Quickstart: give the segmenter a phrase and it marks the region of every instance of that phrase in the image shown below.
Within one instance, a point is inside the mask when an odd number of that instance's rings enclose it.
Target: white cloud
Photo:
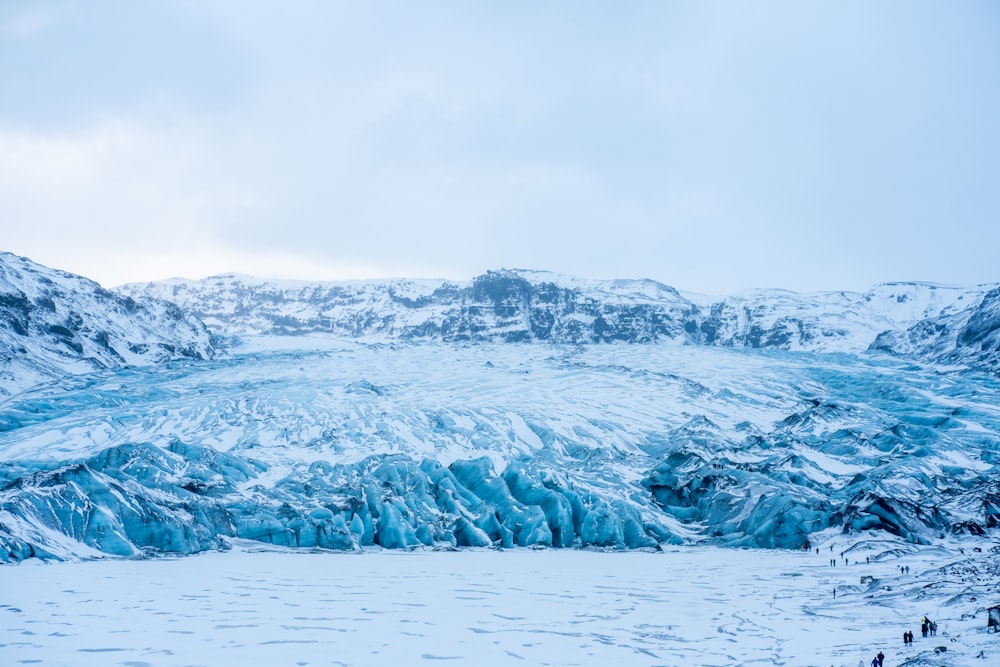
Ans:
[[[6,248],[68,270],[76,270],[105,283],[122,273],[120,267],[130,265],[136,268],[156,265],[166,255],[180,257],[216,243],[213,219],[253,205],[253,194],[228,186],[225,179],[211,173],[210,162],[201,152],[202,146],[190,143],[190,136],[154,131],[127,122],[109,121],[93,128],[61,134],[0,131],[0,199],[4,211]]]
[[[133,4],[124,19],[106,6],[20,27],[42,38],[46,24],[58,33],[29,48],[8,39],[16,71],[2,69],[18,94],[0,99],[0,198],[5,248],[109,282],[180,274],[199,275],[229,271],[337,277],[410,274],[460,279],[499,265],[548,269],[590,276],[646,276],[693,290],[722,291],[754,284],[806,288],[863,288],[879,279],[916,278],[954,282],[988,279],[986,248],[996,247],[1000,195],[987,187],[1000,146],[995,116],[1000,112],[1000,48],[990,39],[989,16],[948,14],[949,33],[934,33],[936,14],[904,13],[894,3],[812,7],[776,2],[770,11],[697,3],[637,5],[627,9],[559,4],[511,9],[460,4],[422,6],[315,2],[278,5],[187,1],[147,10]],[[933,60],[921,51],[929,33],[937,46]],[[94,26],[110,46],[92,50]],[[0,12],[0,25],[11,26],[12,12]]]

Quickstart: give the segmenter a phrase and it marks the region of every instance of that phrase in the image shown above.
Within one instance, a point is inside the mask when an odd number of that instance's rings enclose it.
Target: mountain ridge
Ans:
[[[931,354],[928,346],[906,345],[903,338],[882,333],[899,332],[948,315],[957,327],[960,312],[973,309],[996,285],[962,287],[921,282],[890,282],[873,286],[868,292],[831,291],[805,294],[787,290],[748,290],[732,296],[712,297],[681,291],[652,280],[586,280],[543,271],[502,269],[488,272],[469,281],[390,279],[385,280],[287,283],[227,274],[199,280],[176,279],[157,283],[132,283],[117,288],[122,294],[170,300],[203,319],[214,332],[229,335],[298,335],[324,333],[373,340],[416,340],[525,342],[534,341],[579,344],[606,342],[706,344],[716,346],[859,353],[867,350],[940,361],[946,353]],[[961,358],[990,370],[1000,369],[991,356]]]

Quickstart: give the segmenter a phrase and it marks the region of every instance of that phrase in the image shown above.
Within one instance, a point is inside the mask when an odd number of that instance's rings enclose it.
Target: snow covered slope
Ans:
[[[1000,288],[993,288],[977,299],[966,299],[960,309],[957,303],[939,316],[923,319],[902,331],[887,331],[879,335],[872,344],[870,349],[894,354],[933,360],[939,363],[959,365],[1000,374]]]
[[[9,253],[0,253],[0,396],[12,394],[36,383],[98,368],[155,363],[177,358],[209,358],[214,352],[211,335],[200,321],[184,313],[175,304],[143,297],[130,298],[102,289],[98,284],[84,278],[42,266]]]
[[[827,292],[804,294],[781,290],[755,290],[707,303],[704,298],[698,299],[707,315],[700,323],[703,343],[726,346],[837,352],[859,352],[867,348],[881,332],[901,330],[919,321],[935,318],[948,309],[980,299],[985,288],[964,288],[915,282],[879,284],[863,294],[852,292]]]

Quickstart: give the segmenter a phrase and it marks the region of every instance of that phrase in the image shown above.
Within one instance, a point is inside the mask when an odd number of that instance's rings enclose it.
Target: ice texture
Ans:
[[[885,357],[726,350],[699,347],[403,344],[391,346],[315,338],[299,349],[249,347],[222,359],[100,371],[21,393],[2,404],[0,487],[0,559],[186,554],[225,547],[237,538],[294,548],[342,550],[501,547],[633,549],[685,543],[801,549],[821,530],[884,531],[923,544],[951,534],[994,532],[1000,520],[1000,383],[988,375],[940,373]]]
[[[599,498],[591,499],[582,520],[574,524],[572,506],[564,496],[532,481],[523,473],[497,477],[488,458],[453,462],[447,469],[428,459],[419,462],[402,455],[376,455],[352,464],[327,465],[315,462],[304,472],[280,479],[268,495],[249,487],[250,494],[226,492],[255,479],[266,466],[190,445],[166,447],[122,445],[79,463],[51,468],[20,465],[7,472],[5,512],[23,524],[54,527],[73,539],[107,554],[125,556],[154,553],[188,554],[224,546],[223,538],[241,538],[279,546],[355,550],[372,544],[395,550],[427,546],[599,546],[633,548],[658,543],[643,532],[637,512],[622,504],[615,509]],[[12,534],[0,523],[0,558],[15,560],[54,552]],[[668,528],[660,526],[660,535],[670,534]]]

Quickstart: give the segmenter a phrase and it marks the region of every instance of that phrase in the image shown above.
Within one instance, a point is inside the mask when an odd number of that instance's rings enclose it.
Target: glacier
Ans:
[[[0,558],[11,561],[35,556],[73,558],[78,547],[121,556],[195,552],[223,548],[234,538],[284,546],[344,550],[516,546],[638,548],[687,543],[806,549],[812,535],[833,527],[852,532],[880,529],[920,544],[955,533],[984,534],[1000,522],[1000,383],[991,375],[946,375],[887,356],[865,357],[670,345],[374,344],[323,337],[250,341],[221,358],[98,371],[30,389],[0,404]]]
[[[505,548],[661,549],[680,543],[807,550],[823,531],[883,531],[918,545],[950,536],[991,534],[1000,522],[999,288],[900,283],[882,284],[865,293],[835,292],[807,295],[778,290],[751,290],[736,296],[708,298],[647,280],[585,280],[536,271],[494,270],[467,283],[403,280],[333,283],[275,282],[228,274],[199,281],[176,280],[103,290],[95,282],[0,254],[0,357],[6,373],[0,397],[0,561],[189,554],[225,548],[241,540],[291,548],[323,550]]]

